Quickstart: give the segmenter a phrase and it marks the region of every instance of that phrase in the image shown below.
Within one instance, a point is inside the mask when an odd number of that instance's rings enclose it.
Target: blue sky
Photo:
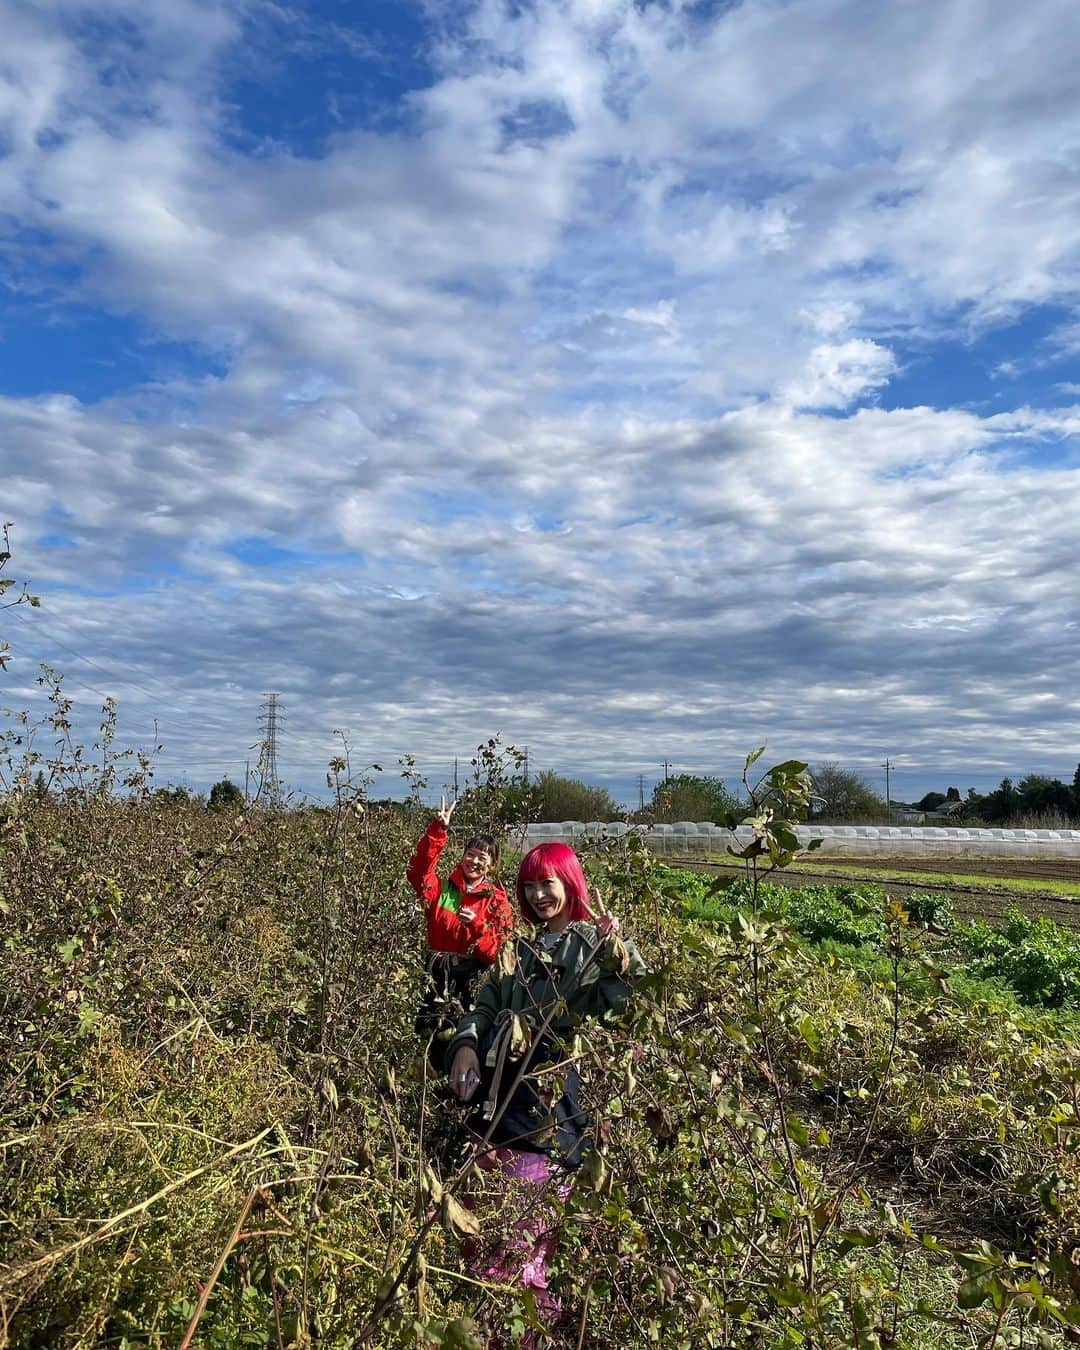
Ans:
[[[4,613],[14,657],[0,694],[8,706],[39,706],[38,661],[64,669],[88,737],[104,694],[118,698],[122,736],[162,740],[159,776],[202,788],[253,758],[263,692],[278,689],[286,715],[278,760],[290,788],[320,793],[337,728],[348,730],[358,764],[415,754],[435,792],[491,733],[530,749],[531,763],[605,783],[628,802],[661,765],[732,776],[748,747],[856,768],[876,780],[888,754],[901,796],[1039,770],[1070,777],[1080,756],[1077,591],[1080,466],[1080,21],[1070,0],[1039,0],[1008,11],[989,0],[748,0],[732,4],[590,0],[316,3],[258,0],[65,0],[0,4],[9,55],[0,78],[0,508],[13,523],[14,566],[44,598],[41,610]]]

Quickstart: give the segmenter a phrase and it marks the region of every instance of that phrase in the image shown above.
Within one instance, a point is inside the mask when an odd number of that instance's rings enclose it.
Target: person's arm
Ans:
[[[481,984],[473,1009],[462,1018],[446,1050],[446,1058],[451,1064],[449,1075],[452,1088],[462,1102],[470,1100],[479,1082],[480,1073],[479,1046],[502,1008],[511,1006],[511,992],[514,976],[503,974],[497,979],[488,978]]]
[[[456,801],[447,804],[443,796],[439,810],[419,842],[407,868],[406,877],[418,896],[430,905],[437,900],[441,892],[441,883],[436,873],[437,864],[447,843],[450,820],[457,805]]]
[[[504,941],[510,936],[513,928],[513,914],[507,896],[500,888],[496,887],[488,903],[484,917],[476,932],[472,945],[476,956],[488,965],[494,962]]]

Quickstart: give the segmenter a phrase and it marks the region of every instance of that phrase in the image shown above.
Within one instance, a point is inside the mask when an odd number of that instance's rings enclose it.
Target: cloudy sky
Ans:
[[[1071,777],[1080,755],[1080,20],[1074,0],[635,0],[0,0],[5,55],[0,74],[0,512],[14,524],[10,576],[30,579],[43,607],[5,611],[0,623],[13,651],[0,702],[32,706],[39,660],[61,669],[87,729],[105,693],[118,699],[123,738],[164,744],[158,776],[199,788],[255,759],[263,692],[281,693],[280,769],[289,787],[322,793],[336,729],[348,730],[357,764],[414,753],[435,792],[488,734],[529,747],[531,763],[605,783],[628,802],[662,765],[732,776],[748,748],[845,764],[875,778],[889,755],[898,796],[1038,770]]]

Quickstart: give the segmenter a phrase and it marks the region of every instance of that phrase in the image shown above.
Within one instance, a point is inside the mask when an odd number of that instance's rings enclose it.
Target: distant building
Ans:
[[[931,821],[951,818],[964,813],[967,805],[963,800],[947,800],[935,810],[927,814],[926,819]]]

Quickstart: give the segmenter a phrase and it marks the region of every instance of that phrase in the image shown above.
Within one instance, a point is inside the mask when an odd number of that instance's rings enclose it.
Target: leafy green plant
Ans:
[[[1032,918],[1012,907],[1003,928],[995,928],[983,923],[973,924],[959,936],[960,947],[971,957],[973,973],[1006,981],[1026,1002],[1061,1008],[1080,1008],[1080,937],[1045,917]]]

